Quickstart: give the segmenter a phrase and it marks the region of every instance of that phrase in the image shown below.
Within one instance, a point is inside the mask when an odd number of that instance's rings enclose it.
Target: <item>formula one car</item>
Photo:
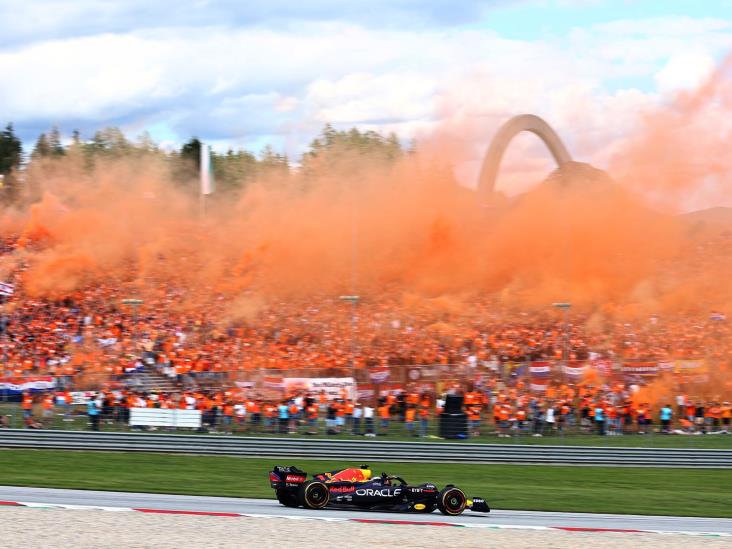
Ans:
[[[443,514],[454,516],[459,515],[466,509],[477,512],[486,513],[490,512],[488,504],[481,498],[468,499],[463,491],[453,485],[446,485],[441,491],[431,482],[410,487],[402,478],[384,473],[375,477],[367,465],[316,474],[311,479],[307,480],[307,473],[294,466],[276,466],[269,474],[270,483],[280,503],[288,507],[304,507],[310,509],[322,509],[328,507],[338,507],[384,511],[430,513],[436,508]]]

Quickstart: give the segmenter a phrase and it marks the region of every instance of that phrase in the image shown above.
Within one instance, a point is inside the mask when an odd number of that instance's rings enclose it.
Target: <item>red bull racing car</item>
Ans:
[[[484,499],[475,497],[469,500],[463,491],[452,485],[447,485],[440,491],[435,484],[427,483],[411,486],[401,478],[383,473],[379,476],[373,476],[367,465],[316,474],[308,481],[307,473],[294,466],[276,466],[269,474],[270,483],[280,503],[288,507],[304,507],[310,509],[322,509],[328,507],[338,507],[385,511],[431,513],[436,508],[445,515],[459,516],[465,509],[482,513],[490,512],[489,506]]]

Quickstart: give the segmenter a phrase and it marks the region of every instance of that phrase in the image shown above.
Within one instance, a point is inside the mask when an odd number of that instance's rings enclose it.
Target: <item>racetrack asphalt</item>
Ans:
[[[486,515],[466,511],[463,515],[456,517],[443,516],[437,511],[431,514],[405,514],[332,509],[315,511],[281,506],[276,500],[159,494],[54,489],[0,486],[0,501],[13,502],[43,503],[51,505],[72,505],[111,508],[136,508],[206,512],[239,513],[249,515],[308,518],[339,518],[377,520],[407,520],[411,522],[435,522],[461,524],[482,524],[496,526],[525,528],[538,527],[550,527],[586,529],[620,529],[671,532],[700,532],[732,535],[732,519],[683,517],[596,514],[495,510]]]

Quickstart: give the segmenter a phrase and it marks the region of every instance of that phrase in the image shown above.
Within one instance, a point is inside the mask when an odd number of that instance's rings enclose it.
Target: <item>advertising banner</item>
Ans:
[[[631,375],[652,376],[657,375],[659,371],[659,367],[657,362],[625,362],[621,367],[621,372],[627,375]]]
[[[676,361],[675,370],[678,373],[702,373],[706,371],[705,366],[705,361],[702,359],[697,359],[693,360],[680,360]]]
[[[343,390],[347,399],[354,399],[356,396],[356,383],[353,377],[343,377],[341,378],[283,378],[282,382],[284,390],[288,393],[299,392],[308,392],[317,395],[324,391],[328,398],[340,398]]]
[[[387,368],[388,369],[371,370],[369,373],[370,379],[372,383],[377,384],[383,383],[389,380],[391,371]]]

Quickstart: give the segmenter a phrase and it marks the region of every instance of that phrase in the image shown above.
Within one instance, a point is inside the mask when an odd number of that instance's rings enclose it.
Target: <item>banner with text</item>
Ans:
[[[309,392],[314,395],[319,395],[323,390],[328,398],[341,398],[343,392],[345,392],[345,398],[353,400],[356,396],[356,383],[353,377],[343,377],[341,378],[283,378],[282,383],[286,393],[290,394],[298,392]]]

